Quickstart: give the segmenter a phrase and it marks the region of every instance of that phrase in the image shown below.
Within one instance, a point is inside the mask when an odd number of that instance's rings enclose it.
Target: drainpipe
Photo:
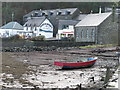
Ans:
[[[76,43],[76,28],[74,24],[74,37]]]
[[[95,44],[98,44],[98,29],[96,25],[95,28]]]

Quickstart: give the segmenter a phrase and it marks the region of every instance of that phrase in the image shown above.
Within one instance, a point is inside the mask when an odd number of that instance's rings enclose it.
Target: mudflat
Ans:
[[[63,88],[68,87],[73,88],[77,87],[78,84],[82,83],[82,86],[85,87],[96,87],[104,83],[104,81],[106,70],[106,66],[112,67],[111,68],[112,72],[115,70],[118,63],[118,57],[115,56],[113,51],[103,53],[92,53],[91,50],[93,49],[84,49],[74,48],[70,48],[68,49],[62,49],[51,51],[42,51],[22,52],[2,52],[2,74],[0,75],[2,78],[2,82],[0,83],[3,87],[22,88],[33,88],[35,84],[36,85],[40,88]],[[80,60],[80,58],[88,57],[92,57],[90,56],[97,56],[98,58],[98,59],[96,63],[93,67],[89,68],[72,70],[67,71],[63,70],[58,70],[53,64],[53,62],[57,60],[61,61],[62,60],[66,61],[73,60]],[[94,77],[94,83],[91,83],[90,80],[91,77]]]

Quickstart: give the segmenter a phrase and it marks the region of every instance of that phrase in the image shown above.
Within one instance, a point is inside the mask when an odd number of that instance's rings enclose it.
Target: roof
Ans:
[[[23,26],[21,25],[17,22],[9,22],[9,23],[1,27],[0,28],[3,29],[12,29],[23,30]]]
[[[23,25],[28,27],[31,26],[29,27],[34,26],[40,26],[41,24],[45,19],[45,17],[33,17],[27,21],[27,22]]]
[[[81,14],[79,15],[73,19],[77,20],[82,20],[89,14]]]
[[[28,17],[32,15],[33,15],[34,18],[36,12],[37,16],[42,16],[43,12],[45,15],[50,15],[55,16],[59,14],[59,15],[63,15],[70,14],[70,15],[74,13],[77,9],[78,8],[66,8],[64,9],[55,9],[47,10],[43,10],[39,9],[41,10],[36,10],[32,11],[29,13],[25,15],[24,16],[24,17]]]
[[[92,14],[88,14],[83,20],[78,23],[75,27],[84,26],[97,26],[101,24],[105,19],[109,17],[112,13],[111,12],[109,13],[102,13]]]
[[[63,25],[75,25],[80,21],[76,20],[59,20],[59,27],[57,28],[62,29]]]

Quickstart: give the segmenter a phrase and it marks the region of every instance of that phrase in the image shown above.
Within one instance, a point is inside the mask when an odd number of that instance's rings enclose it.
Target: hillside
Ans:
[[[101,3],[95,2],[89,2],[83,3],[85,2],[78,2],[80,3],[76,2],[33,2],[35,3],[31,2],[33,3],[27,2],[5,2],[7,3],[3,3],[2,13],[3,15],[2,19],[3,24],[5,24],[13,20],[19,22],[20,24],[24,24],[23,21],[23,15],[24,15],[32,11],[32,10],[47,9],[52,9],[67,8],[79,8],[79,10],[83,13],[90,13],[92,9],[93,13],[98,12],[100,5],[102,8],[102,12],[104,12],[104,8],[107,7],[113,7],[111,6],[115,3],[109,2],[110,3],[106,2],[107,3],[103,2],[99,2]]]

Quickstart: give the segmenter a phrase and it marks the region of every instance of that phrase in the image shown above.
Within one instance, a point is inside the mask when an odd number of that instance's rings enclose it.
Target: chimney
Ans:
[[[92,9],[90,13],[91,13],[92,15],[93,11]]]
[[[101,14],[102,13],[101,6],[100,6],[99,10],[99,14]]]

